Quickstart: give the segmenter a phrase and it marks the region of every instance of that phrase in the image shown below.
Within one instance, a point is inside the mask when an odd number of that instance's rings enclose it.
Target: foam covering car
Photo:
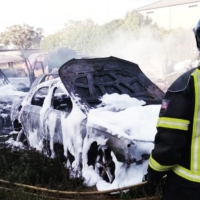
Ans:
[[[138,165],[149,158],[149,154],[142,154],[140,160],[135,159],[132,153],[132,146],[133,142],[126,138],[121,137],[119,138],[109,133],[105,127],[95,125],[87,127],[88,114],[91,110],[101,105],[101,97],[106,94],[126,94],[130,96],[146,102],[146,105],[155,105],[160,104],[165,93],[152,82],[148,78],[140,69],[137,64],[115,57],[107,57],[105,58],[93,58],[71,59],[59,68],[59,77],[34,86],[25,97],[22,102],[15,107],[14,111],[18,110],[19,114],[17,118],[12,118],[13,128],[19,132],[17,140],[22,142],[27,145],[44,151],[51,156],[59,155],[68,165],[77,166],[81,169],[85,161],[88,166],[96,168],[101,178],[110,183],[114,182],[115,176],[115,163],[112,158],[113,153],[117,160],[128,165],[134,163]],[[83,148],[88,150],[85,154],[88,159],[83,158]],[[105,141],[103,145],[98,143],[100,137]],[[86,139],[90,138],[90,142],[84,147]]]

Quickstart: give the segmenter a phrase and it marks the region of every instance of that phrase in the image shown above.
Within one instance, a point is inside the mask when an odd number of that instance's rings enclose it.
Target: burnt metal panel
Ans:
[[[164,92],[157,87],[153,82],[148,79],[146,75],[142,72],[137,64],[121,59],[114,57],[105,57],[107,58],[73,59],[62,65],[59,70],[59,75],[61,79],[67,90],[75,95],[80,97],[81,103],[86,104],[90,107],[94,107],[98,104],[101,103],[99,99],[105,94],[110,94],[114,93],[123,94],[127,94],[132,97],[138,98],[138,99],[146,101],[147,104],[160,104],[164,96]]]

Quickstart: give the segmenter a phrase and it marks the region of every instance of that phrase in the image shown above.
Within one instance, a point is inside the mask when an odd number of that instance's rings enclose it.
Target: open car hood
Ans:
[[[145,75],[140,69],[138,65],[134,63],[121,59],[114,57],[108,57],[104,58],[96,58],[72,59],[67,62],[60,67],[59,71],[59,75],[64,85],[71,95],[78,96],[81,103],[86,104],[89,108],[94,107],[100,103],[101,103],[100,99],[105,93],[110,94],[114,93],[123,94],[127,94],[140,100],[144,100],[148,104],[161,104],[164,94],[164,92],[160,89],[152,82]]]

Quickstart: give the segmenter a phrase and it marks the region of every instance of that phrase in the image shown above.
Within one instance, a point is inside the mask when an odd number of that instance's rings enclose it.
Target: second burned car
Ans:
[[[112,183],[115,179],[115,173],[117,169],[113,156],[117,161],[128,165],[135,164],[139,165],[144,161],[148,160],[149,154],[144,153],[140,155],[140,158],[136,158],[132,147],[134,143],[129,138],[123,137],[118,137],[110,133],[106,127],[88,124],[88,116],[91,110],[102,106],[101,98],[107,94],[117,94],[121,95],[126,94],[133,98],[145,101],[147,105],[160,105],[164,94],[161,90],[144,75],[137,64],[114,57],[109,57],[105,58],[79,59],[70,60],[60,67],[59,72],[60,78],[53,79],[37,85],[33,87],[23,100],[20,105],[14,108],[13,113],[18,109],[19,115],[12,118],[14,129],[19,131],[18,140],[22,141],[30,146],[41,150],[45,149],[50,156],[54,156],[57,154],[61,154],[67,163],[73,167],[77,166],[82,170],[86,165],[95,169],[103,180]]]

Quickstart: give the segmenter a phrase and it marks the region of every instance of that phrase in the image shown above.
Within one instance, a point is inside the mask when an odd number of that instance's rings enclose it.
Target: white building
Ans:
[[[194,28],[200,18],[200,0],[162,0],[157,2],[156,2],[146,6],[137,9],[140,13],[151,18],[159,27],[163,27],[168,30],[178,28],[180,27],[190,29]]]

